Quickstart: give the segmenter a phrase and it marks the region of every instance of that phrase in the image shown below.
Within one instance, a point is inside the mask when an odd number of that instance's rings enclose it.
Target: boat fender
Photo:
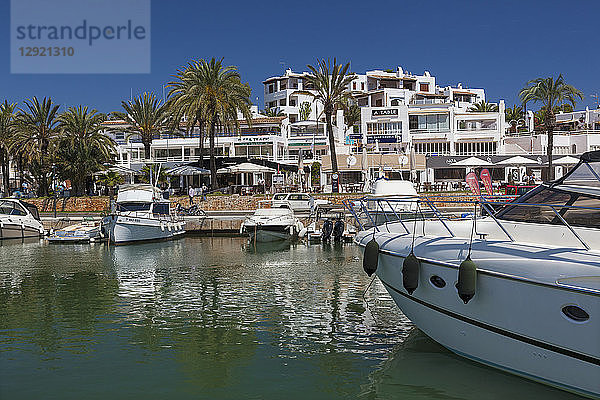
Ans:
[[[403,286],[411,296],[418,286],[420,266],[420,261],[415,255],[412,250],[411,253],[404,259],[403,264],[402,272],[403,278]]]
[[[377,270],[378,263],[379,249],[379,245],[373,237],[367,244],[365,248],[363,259],[363,268],[369,277]]]
[[[296,229],[295,225],[291,225],[289,228],[289,233],[292,237],[295,233],[295,227]]]
[[[458,275],[458,281],[456,285],[458,292],[459,296],[463,301],[466,304],[474,297],[476,290],[477,266],[471,259],[469,255],[460,265]]]
[[[304,238],[306,236],[307,232],[307,228],[304,228],[300,230],[298,235],[300,238]]]
[[[244,223],[241,223],[240,226],[239,234],[242,235],[244,231]]]
[[[165,229],[165,227],[163,223],[161,223],[160,226],[162,231],[166,230]]]

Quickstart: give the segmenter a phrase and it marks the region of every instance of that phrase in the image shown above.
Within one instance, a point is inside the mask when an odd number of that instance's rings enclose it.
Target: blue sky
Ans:
[[[238,66],[243,78],[253,88],[252,101],[262,106],[262,79],[282,73],[287,67],[300,71],[319,57],[336,57],[340,61],[351,61],[352,70],[358,72],[378,68],[394,68],[398,65],[413,73],[431,72],[442,86],[462,82],[463,86],[485,88],[488,101],[503,99],[510,105],[517,101],[518,90],[530,79],[563,73],[567,81],[584,92],[586,98],[576,108],[595,107],[595,100],[589,95],[600,92],[600,40],[599,29],[600,1],[426,1],[305,1],[297,2],[273,1],[226,1],[152,0],[151,74],[61,75],[23,75],[10,73],[9,48],[9,0],[0,2],[1,29],[0,58],[0,100],[19,102],[31,96],[49,96],[62,105],[86,104],[105,112],[120,110],[120,102],[144,91],[153,91],[162,96],[162,87],[177,69],[193,58],[225,57],[224,63]]]

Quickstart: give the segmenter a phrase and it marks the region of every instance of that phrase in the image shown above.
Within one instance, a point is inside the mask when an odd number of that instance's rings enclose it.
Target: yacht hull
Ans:
[[[289,226],[267,225],[258,225],[255,229],[255,225],[247,225],[243,228],[248,235],[251,240],[259,242],[270,242],[288,240],[292,237],[289,232],[290,228]]]
[[[0,225],[0,239],[28,238],[33,237],[38,237],[42,235],[39,226],[31,226],[26,223],[21,224],[19,223],[10,223],[2,222]]]
[[[104,222],[107,230],[106,234],[112,243],[119,244],[144,241],[161,240],[169,240],[179,236],[185,232],[183,223],[175,222],[160,221],[155,219],[147,218],[118,216],[110,218]]]
[[[477,288],[475,296],[466,304],[459,298],[455,285],[457,281],[459,260],[465,257],[464,251],[455,251],[467,247],[453,243],[447,243],[442,240],[417,244],[414,251],[421,260],[418,288],[411,296],[403,287],[402,266],[405,255],[410,251],[410,234],[394,238],[394,251],[383,243],[376,273],[402,312],[426,334],[456,354],[499,369],[585,396],[600,398],[600,339],[600,322],[594,312],[600,309],[600,295],[561,287],[548,282],[540,282],[500,271],[494,267],[510,265],[520,261],[515,255],[524,249],[507,247],[504,257],[498,249],[486,250],[486,243],[474,244],[473,260],[478,263]],[[587,322],[571,322],[560,310],[566,305],[577,305],[592,314]],[[587,260],[573,260],[572,271],[582,276],[597,273],[597,266]],[[521,256],[519,269],[553,268],[552,259],[542,265],[534,259],[529,266],[522,263],[529,261]],[[431,276],[439,277],[446,284],[442,287],[434,286]],[[455,255],[450,262],[440,260],[448,260],[448,249],[454,249]],[[357,241],[362,245],[366,244],[368,237],[364,235]],[[585,262],[589,266],[577,268],[577,263]]]

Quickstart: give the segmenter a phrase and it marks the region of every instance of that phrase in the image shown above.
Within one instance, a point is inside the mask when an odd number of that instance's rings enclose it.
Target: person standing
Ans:
[[[193,203],[195,191],[195,189],[190,185],[188,192],[190,205],[190,207]]]
[[[203,183],[201,189],[202,201],[207,201],[206,195],[208,191],[208,187],[204,184]]]

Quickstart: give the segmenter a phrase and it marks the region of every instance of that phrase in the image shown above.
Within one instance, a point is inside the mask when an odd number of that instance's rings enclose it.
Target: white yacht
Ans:
[[[290,239],[296,236],[304,227],[303,225],[289,208],[258,208],[252,216],[248,217],[241,225],[240,232],[248,235],[250,239],[259,242],[264,242]]]
[[[112,214],[104,218],[102,223],[104,234],[112,243],[120,243],[167,239],[171,239],[184,233],[185,222],[181,220],[171,211],[169,200],[163,198],[162,194],[156,187],[146,184],[134,184],[130,185],[120,185],[115,209]]]
[[[44,235],[44,228],[41,222],[38,210],[36,206],[16,199],[0,199],[0,239],[38,237]]]
[[[445,218],[398,221],[361,231],[354,240],[365,249],[363,266],[368,274],[375,273],[405,315],[430,337],[457,354],[502,370],[588,397],[600,398],[600,151],[584,154],[576,167],[562,178],[552,183],[539,186],[513,202],[506,204],[491,204],[482,199],[479,205],[489,211],[485,217],[455,220]],[[501,206],[497,212],[491,213],[492,205]]]

